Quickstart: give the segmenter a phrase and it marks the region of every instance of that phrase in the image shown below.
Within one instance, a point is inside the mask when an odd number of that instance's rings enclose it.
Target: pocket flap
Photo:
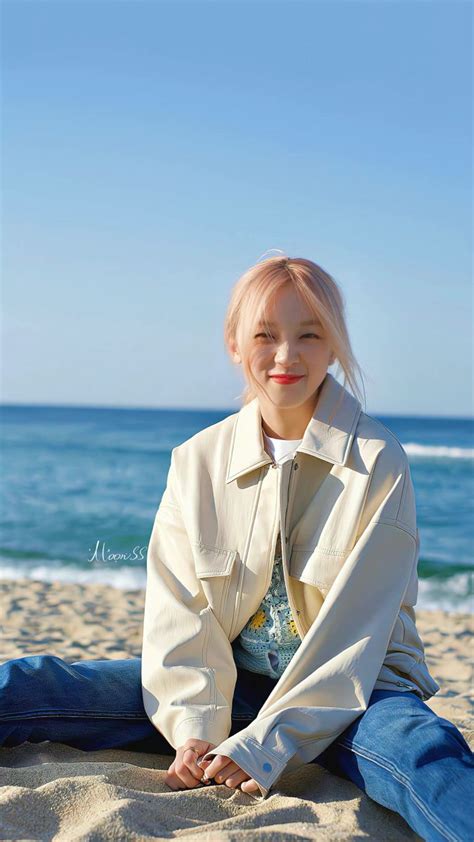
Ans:
[[[195,545],[193,549],[195,560],[196,575],[200,578],[204,578],[230,575],[236,558],[238,554],[238,550],[231,550],[215,548],[208,548],[201,545]]]
[[[291,551],[289,567],[289,571],[291,576],[303,582],[319,587],[328,588],[333,582],[342,566],[348,553],[332,551],[324,548],[314,547],[309,549],[295,545]]]

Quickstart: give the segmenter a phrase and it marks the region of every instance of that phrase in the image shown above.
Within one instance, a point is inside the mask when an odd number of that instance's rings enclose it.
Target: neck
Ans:
[[[307,404],[293,408],[278,408],[271,404],[268,406],[261,408],[262,422],[262,428],[265,433],[272,438],[292,440],[302,439],[305,431],[314,413],[321,388],[321,385],[316,393]]]

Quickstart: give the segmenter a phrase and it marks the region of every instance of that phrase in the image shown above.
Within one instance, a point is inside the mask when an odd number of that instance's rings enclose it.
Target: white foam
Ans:
[[[451,613],[472,613],[474,608],[474,598],[472,594],[472,581],[473,575],[470,571],[451,576],[448,580],[435,577],[419,580],[418,601],[415,609],[441,610]]]
[[[474,459],[474,448],[469,448],[442,446],[434,446],[424,445],[411,442],[401,444],[408,456],[431,458]]]
[[[25,578],[38,581],[89,584],[105,584],[121,590],[131,590],[146,589],[146,570],[132,567],[113,568],[109,566],[84,570],[78,567],[61,565],[61,562],[49,562],[14,565],[8,559],[0,559],[0,579],[15,580]],[[427,579],[419,579],[418,600],[415,608],[423,610],[443,610],[449,613],[472,613],[474,606],[474,599],[472,595],[472,572],[467,572],[451,576],[449,579],[434,577]]]
[[[65,566],[58,563],[37,563],[28,565],[23,562],[20,566],[15,566],[5,560],[0,560],[0,579],[17,579],[26,578],[34,580],[49,582],[57,581],[67,583],[92,584],[106,584],[122,590],[131,590],[146,589],[146,573],[145,569],[130,567],[123,567],[114,569],[110,567],[83,569],[69,565]]]

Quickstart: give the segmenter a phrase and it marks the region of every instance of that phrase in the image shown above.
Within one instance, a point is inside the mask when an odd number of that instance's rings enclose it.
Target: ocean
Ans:
[[[197,432],[238,410],[122,409],[46,406],[4,405],[0,407],[1,459],[0,578],[30,578],[38,580],[109,584],[122,590],[146,587],[146,552],[155,513],[165,486],[171,449]],[[474,531],[474,419],[385,416],[377,416],[397,437],[408,455],[415,489],[421,546],[418,568],[420,584],[417,608],[469,612],[473,609]]]

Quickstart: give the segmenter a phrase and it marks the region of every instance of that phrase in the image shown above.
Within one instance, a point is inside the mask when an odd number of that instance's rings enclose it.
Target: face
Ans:
[[[302,410],[305,415],[313,410],[316,392],[324,379],[329,365],[335,361],[335,357],[322,328],[305,303],[300,300],[292,286],[288,285],[279,289],[274,298],[268,316],[270,325],[268,331],[262,322],[254,332],[249,359],[250,369],[259,386],[258,394],[262,409],[285,410]],[[300,379],[290,383],[280,382],[272,377],[279,374],[301,375]],[[233,360],[241,362],[237,349]]]

